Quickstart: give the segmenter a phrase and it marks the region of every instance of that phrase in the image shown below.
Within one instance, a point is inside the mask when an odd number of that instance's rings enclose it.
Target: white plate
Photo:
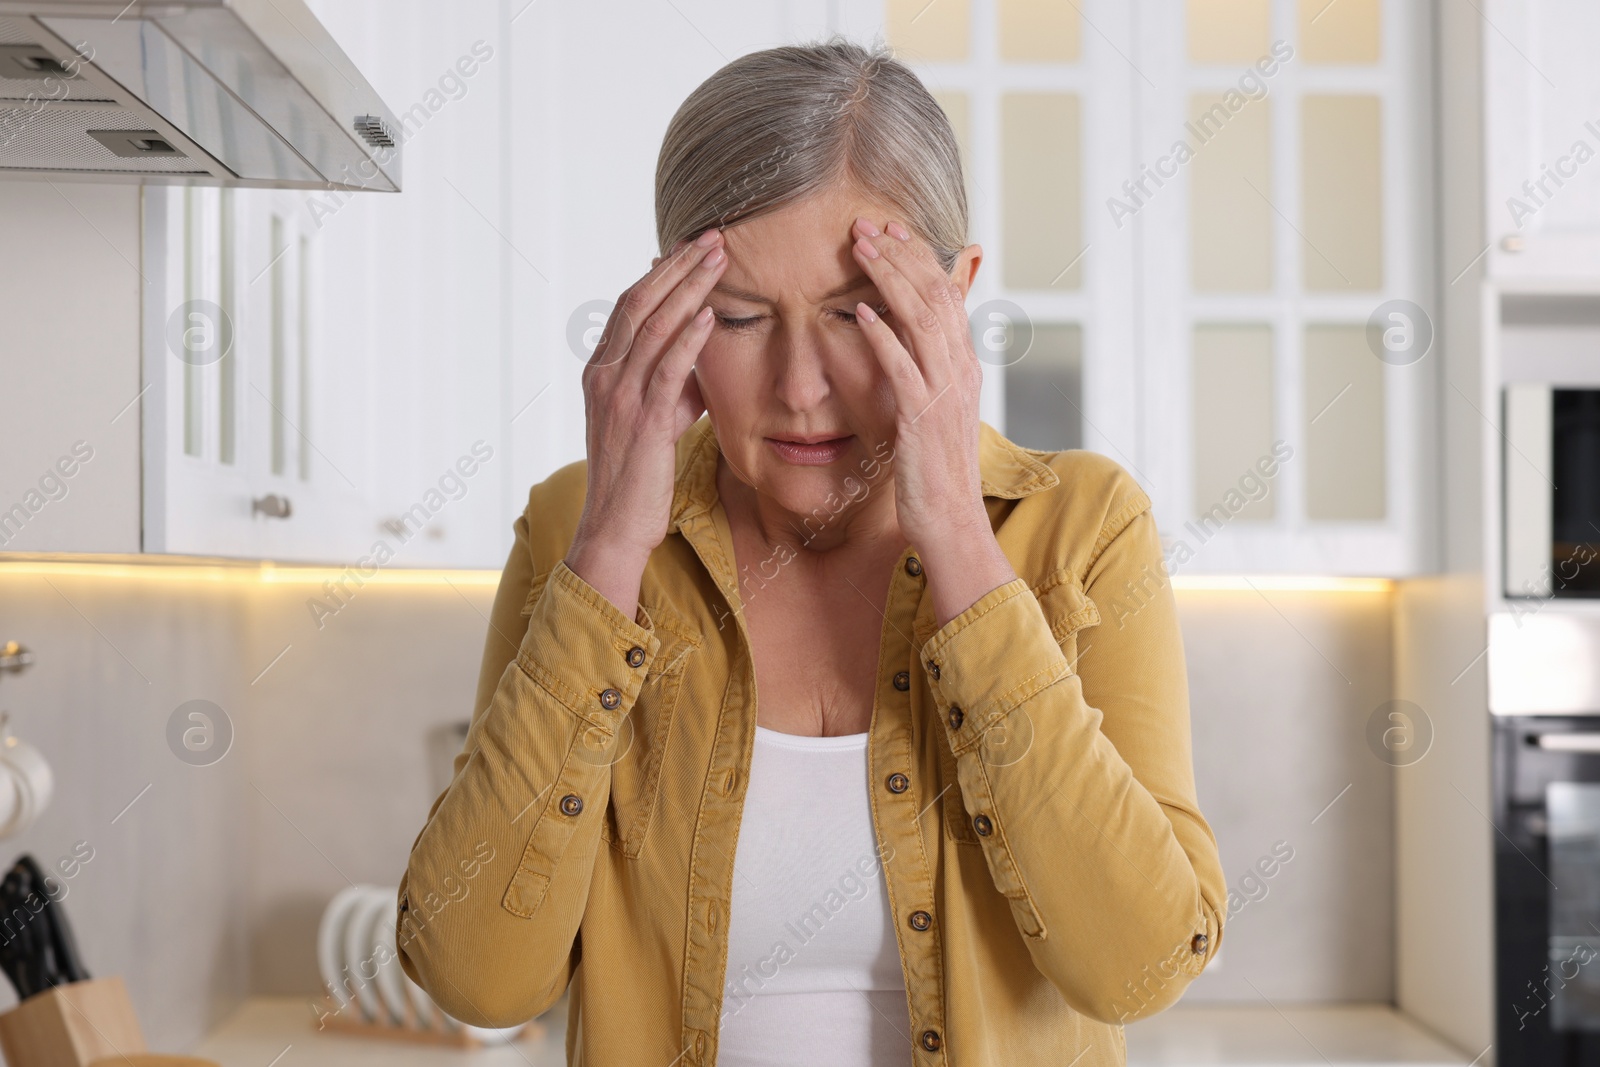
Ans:
[[[387,1012],[380,1000],[376,980],[380,969],[374,930],[374,920],[386,907],[385,889],[374,886],[363,886],[364,893],[349,913],[345,927],[343,963],[353,989],[358,1008],[365,1020],[381,1022],[380,1012]]]
[[[317,954],[319,970],[325,986],[343,1009],[351,998],[342,975],[345,927],[351,909],[365,897],[367,886],[347,886],[336,894],[325,909],[318,929]]]
[[[424,996],[423,1003],[431,1006],[425,1013],[405,989],[407,980],[398,958],[395,929],[397,903],[392,895],[374,921],[373,935],[385,961],[378,972],[377,987],[381,1001],[397,1025],[406,1018],[408,1001],[417,1009],[418,1024],[424,1028],[432,1028],[431,1002]]]
[[[502,1028],[487,1028],[463,1025],[463,1029],[472,1034],[487,1045],[495,1045],[508,1043],[516,1038],[522,1032],[526,1024],[520,1024],[512,1027]]]
[[[526,1024],[503,1028],[485,1028],[462,1023],[443,1013],[439,1012],[456,1028],[474,1036],[486,1045],[497,1045],[511,1042],[524,1029]]]
[[[442,1014],[427,993],[408,976],[402,970],[401,974],[406,992],[410,998],[418,1019],[421,1024],[428,1028],[444,1026]]]

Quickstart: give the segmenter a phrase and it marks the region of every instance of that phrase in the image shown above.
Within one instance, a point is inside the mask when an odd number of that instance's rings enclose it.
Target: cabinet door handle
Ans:
[[[263,514],[270,518],[286,519],[292,515],[292,507],[288,498],[275,493],[256,498],[252,502],[252,515]]]
[[[1548,750],[1571,752],[1592,753],[1600,752],[1600,732],[1587,731],[1564,733],[1544,733],[1535,735],[1537,747]]]

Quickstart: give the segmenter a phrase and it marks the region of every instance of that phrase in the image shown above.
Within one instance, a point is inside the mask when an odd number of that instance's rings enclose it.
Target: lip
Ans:
[[[808,440],[768,437],[767,441],[777,454],[788,462],[800,465],[825,465],[836,461],[844,455],[854,441],[854,435],[829,438],[814,435]]]
[[[813,435],[782,435],[770,437],[769,440],[788,443],[801,444],[813,444],[842,439],[851,435],[811,434]]]

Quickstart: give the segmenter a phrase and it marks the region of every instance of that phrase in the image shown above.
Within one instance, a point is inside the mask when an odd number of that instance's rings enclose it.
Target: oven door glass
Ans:
[[[1530,994],[1549,1001],[1550,1025],[1556,1031],[1600,1030],[1600,927],[1600,784],[1553,782],[1545,786],[1550,854],[1550,922],[1547,969],[1541,980],[1531,983]]]
[[[1600,596],[1600,564],[1596,563],[1600,534],[1600,389],[1555,389],[1551,390],[1552,526],[1551,550],[1552,596]]]

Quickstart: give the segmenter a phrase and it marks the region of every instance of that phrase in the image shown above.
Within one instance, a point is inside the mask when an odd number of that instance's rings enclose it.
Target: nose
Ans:
[[[815,338],[798,329],[790,328],[775,332],[772,342],[777,350],[771,354],[777,367],[776,395],[785,406],[794,411],[813,410],[820,406],[830,393],[829,370],[825,351]]]

